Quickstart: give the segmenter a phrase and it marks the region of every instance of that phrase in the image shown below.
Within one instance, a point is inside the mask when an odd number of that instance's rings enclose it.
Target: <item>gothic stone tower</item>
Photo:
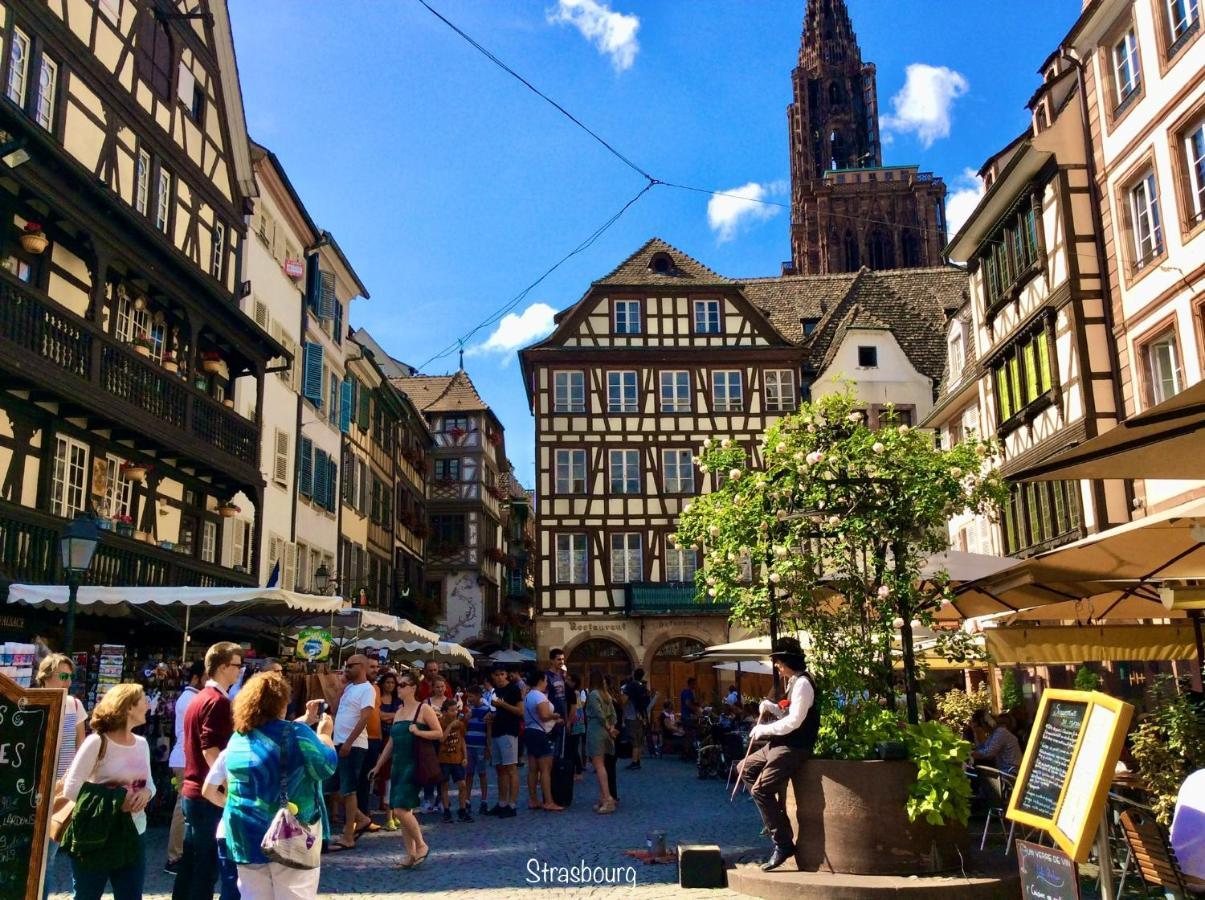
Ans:
[[[875,270],[940,265],[945,241],[944,199],[946,190],[942,180],[913,166],[883,166],[879,134],[875,66],[863,62],[844,0],[808,0],[798,63],[792,74],[794,101],[788,108],[792,183],[791,264],[783,269],[798,274],[822,274],[857,271],[862,265]]]

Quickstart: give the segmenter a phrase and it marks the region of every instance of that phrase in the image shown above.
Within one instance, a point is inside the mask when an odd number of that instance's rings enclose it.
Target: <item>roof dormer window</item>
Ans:
[[[667,275],[671,274],[675,271],[676,267],[672,258],[668,253],[662,252],[657,252],[650,258],[649,267],[653,272],[660,274]]]

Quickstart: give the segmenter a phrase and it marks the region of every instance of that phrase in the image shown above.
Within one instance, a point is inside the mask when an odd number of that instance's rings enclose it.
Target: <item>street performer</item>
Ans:
[[[805,657],[797,638],[785,637],[776,641],[770,658],[779,675],[786,683],[786,698],[778,702],[763,700],[760,707],[762,721],[768,717],[776,720],[755,726],[750,735],[750,742],[764,740],[766,744],[750,754],[743,764],[742,774],[774,845],[770,859],[760,867],[765,871],[776,869],[793,856],[795,851],[792,827],[785,808],[786,791],[790,790],[790,779],[804,761],[811,757],[819,730],[820,716],[813,681],[805,672]]]

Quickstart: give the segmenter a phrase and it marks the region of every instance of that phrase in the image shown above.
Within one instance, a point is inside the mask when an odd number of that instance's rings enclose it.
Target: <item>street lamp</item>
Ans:
[[[83,576],[89,570],[99,539],[99,534],[94,513],[90,510],[80,513],[65,530],[60,540],[61,563],[69,588],[69,598],[64,642],[65,652],[69,657],[73,650],[74,634],[78,587]]]
[[[314,575],[314,582],[318,594],[325,595],[329,583],[330,573],[324,561],[319,566]]]

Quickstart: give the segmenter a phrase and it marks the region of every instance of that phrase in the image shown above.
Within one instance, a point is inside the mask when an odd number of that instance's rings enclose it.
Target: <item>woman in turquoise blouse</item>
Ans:
[[[333,723],[328,715],[318,716],[319,701],[309,702],[304,720],[285,721],[290,695],[289,684],[279,672],[254,675],[240,690],[233,703],[234,734],[223,754],[227,791],[223,820],[229,853],[237,864],[244,897],[280,895],[282,888],[292,888],[301,896],[315,896],[320,870],[293,869],[267,860],[259,846],[278,807],[281,790],[281,765],[284,760],[286,794],[300,821],[309,825],[321,820],[324,839],[329,835],[329,824],[321,790],[323,781],[335,772],[338,758],[331,739]],[[309,725],[317,724],[316,733]]]

